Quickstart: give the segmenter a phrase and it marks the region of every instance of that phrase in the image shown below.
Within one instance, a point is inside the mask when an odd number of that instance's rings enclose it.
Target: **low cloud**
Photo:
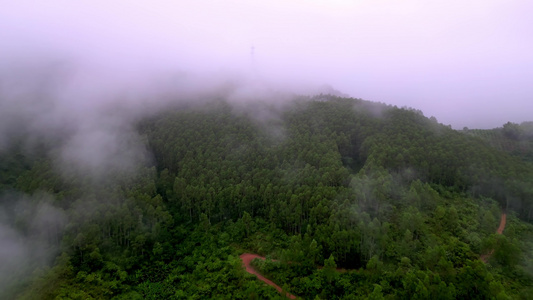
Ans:
[[[58,252],[60,240],[67,220],[64,212],[53,205],[53,197],[44,193],[38,193],[32,196],[10,193],[5,193],[0,196],[0,297],[4,297],[12,291],[7,289],[22,283],[36,268],[43,268],[51,264]]]

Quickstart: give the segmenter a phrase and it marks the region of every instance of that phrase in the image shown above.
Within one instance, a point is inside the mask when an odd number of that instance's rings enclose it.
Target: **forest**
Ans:
[[[97,174],[77,169],[67,171],[57,166],[56,150],[66,137],[33,138],[29,148],[26,135],[12,136],[8,147],[0,151],[0,231],[2,243],[12,243],[17,259],[0,258],[0,299],[286,299],[288,293],[299,299],[530,299],[533,294],[533,122],[508,123],[491,130],[467,129],[455,130],[415,109],[329,95],[295,96],[290,101],[234,103],[222,97],[173,105],[136,119],[132,125],[144,153],[133,166],[107,165]],[[267,258],[252,260],[252,268],[284,289],[281,293],[245,270],[240,256],[246,252]],[[497,232],[502,216],[507,217],[502,235]]]

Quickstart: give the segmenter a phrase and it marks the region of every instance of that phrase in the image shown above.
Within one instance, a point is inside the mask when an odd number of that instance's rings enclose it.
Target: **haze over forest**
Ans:
[[[0,4],[0,299],[243,299],[263,298],[350,299],[528,299],[533,293],[533,101],[533,25],[530,1],[228,1],[105,1],[77,2],[54,0],[41,4],[25,0]]]
[[[426,116],[434,116],[444,124],[451,124],[453,128],[495,128],[509,121],[519,123],[531,119],[533,86],[529,83],[533,75],[533,59],[529,52],[533,47],[533,22],[529,16],[533,6],[529,1],[404,1],[294,1],[264,2],[226,1],[222,2],[196,1],[115,2],[97,1],[82,3],[55,0],[40,4],[24,0],[1,4],[0,14],[0,38],[3,42],[0,57],[0,73],[11,74],[18,66],[43,68],[43,64],[64,64],[84,75],[82,82],[92,90],[115,89],[121,85],[127,89],[137,87],[140,83],[166,81],[173,85],[178,84],[175,74],[189,74],[202,77],[219,78],[247,77],[253,68],[259,80],[299,92],[326,85],[352,97],[421,109]],[[71,106],[84,100],[68,99]],[[256,48],[252,68],[251,47]]]

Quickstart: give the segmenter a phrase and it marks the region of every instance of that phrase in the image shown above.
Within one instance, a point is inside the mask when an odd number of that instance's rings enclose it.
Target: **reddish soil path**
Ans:
[[[283,293],[283,292],[282,288],[263,276],[256,270],[250,264],[253,259],[258,258],[263,260],[266,258],[255,254],[247,253],[243,253],[245,254],[240,255],[241,260],[242,260],[247,272],[251,274],[256,275],[260,280],[273,287],[281,293]],[[286,293],[286,296],[291,299],[296,299],[296,296],[293,295],[289,293]]]
[[[506,213],[502,213],[501,218],[500,224],[498,229],[497,232],[498,234],[502,234],[504,229],[505,229],[506,223]]]
[[[506,213],[502,213],[501,216],[500,224],[496,232],[498,234],[502,234],[505,228],[506,224]],[[494,250],[494,249],[489,252],[489,253],[481,255],[480,259],[485,263],[487,263],[489,258],[493,254]]]

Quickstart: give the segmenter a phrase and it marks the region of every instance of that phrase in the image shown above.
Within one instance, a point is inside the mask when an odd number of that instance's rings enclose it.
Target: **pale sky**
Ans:
[[[427,116],[435,116],[439,121],[454,127],[486,128],[497,127],[508,121],[519,123],[533,119],[533,1],[493,0],[449,1],[375,0],[345,1],[199,1],[84,1],[50,0],[46,1],[4,0],[0,2],[0,68],[12,68],[22,63],[30,63],[52,58],[69,60],[106,71],[141,76],[146,70],[181,71],[203,74],[214,73],[225,74],[244,73],[250,70],[250,47],[255,46],[255,69],[262,77],[286,83],[326,84],[353,97],[420,109]]]

